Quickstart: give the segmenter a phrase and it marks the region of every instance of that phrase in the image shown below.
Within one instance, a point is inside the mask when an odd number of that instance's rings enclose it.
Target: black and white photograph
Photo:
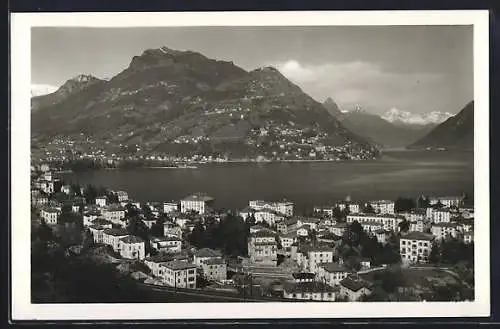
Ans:
[[[318,317],[333,318],[456,316],[489,316],[489,164],[488,13],[484,11],[408,12],[363,12],[118,13],[13,14],[12,25],[12,252],[13,312],[21,319],[141,319]]]

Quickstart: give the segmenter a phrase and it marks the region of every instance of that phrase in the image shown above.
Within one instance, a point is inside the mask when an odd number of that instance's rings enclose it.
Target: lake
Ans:
[[[77,182],[83,185],[90,184],[128,191],[130,198],[143,202],[177,200],[195,192],[204,192],[215,198],[215,208],[237,209],[245,207],[250,199],[275,200],[285,198],[294,201],[299,212],[310,209],[315,205],[329,204],[350,195],[352,199],[395,199],[399,196],[416,197],[422,194],[439,196],[467,194],[473,199],[474,177],[474,161],[472,152],[438,151],[385,151],[381,159],[368,161],[243,163],[201,164],[195,169],[146,168],[126,170],[104,170],[87,172],[64,174],[63,179],[67,182]]]

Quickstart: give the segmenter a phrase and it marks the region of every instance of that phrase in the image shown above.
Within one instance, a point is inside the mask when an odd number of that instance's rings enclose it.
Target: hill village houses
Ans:
[[[426,208],[395,212],[395,201],[389,200],[358,201],[347,198],[329,205],[314,207],[312,216],[300,216],[294,213],[294,203],[288,200],[274,201],[250,200],[247,207],[237,212],[243,219],[254,218],[256,223],[250,229],[247,244],[248,248],[247,269],[277,268],[279,255],[295,262],[299,269],[283,287],[283,298],[332,301],[340,297],[353,301],[371,292],[371,284],[360,278],[355,271],[347,267],[338,253],[337,247],[341,241],[344,233],[352,223],[358,222],[366,233],[376,238],[379,243],[386,244],[392,235],[398,234],[401,260],[403,264],[427,263],[432,245],[450,237],[461,239],[466,243],[474,243],[474,209],[462,207],[462,197],[429,197],[430,205]],[[151,202],[141,203],[132,199],[126,191],[111,191],[118,202],[112,203],[106,196],[98,196],[88,205],[83,197],[72,195],[71,188],[60,181],[47,165],[32,168],[31,204],[38,217],[51,227],[60,226],[59,219],[63,205],[51,197],[58,192],[70,196],[71,211],[82,216],[83,225],[91,234],[95,244],[109,245],[122,259],[140,261],[150,268],[154,283],[178,288],[197,289],[197,278],[201,275],[209,281],[223,282],[227,281],[228,260],[220,251],[204,248],[195,250],[191,256],[183,249],[185,237],[199,221],[203,223],[208,214],[218,220],[224,215],[213,211],[214,198],[203,194],[194,194],[177,201]],[[168,219],[163,225],[163,237],[152,238],[149,245],[159,253],[153,256],[146,254],[145,240],[127,233],[126,205],[135,206],[149,229],[163,213]],[[370,260],[360,258],[361,271],[371,268]],[[335,218],[334,213],[339,210],[347,212],[345,222]],[[145,205],[150,209],[153,219],[147,219],[141,212]],[[400,223],[404,221],[408,222],[409,231],[400,233]],[[304,243],[311,234],[316,236],[316,241]],[[367,206],[371,206],[372,213],[363,213]]]

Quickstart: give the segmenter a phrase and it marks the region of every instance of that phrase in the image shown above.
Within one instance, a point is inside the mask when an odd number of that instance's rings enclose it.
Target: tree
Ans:
[[[344,241],[350,246],[358,246],[361,240],[361,238],[364,233],[363,229],[360,223],[356,221],[353,221],[347,228],[344,234]]]
[[[375,211],[371,204],[367,203],[369,204],[366,204],[363,208],[363,213],[370,214],[375,214]]]
[[[395,207],[394,205],[395,211],[396,212],[402,212],[411,210],[415,208],[416,208],[416,204],[414,200],[411,198],[398,197],[395,202]]]
[[[152,236],[156,237],[160,237],[164,236],[164,224],[165,220],[162,218],[158,218],[156,222],[151,226],[150,232]]]
[[[340,208],[338,206],[333,209],[333,217],[340,220],[345,220],[347,213],[347,208],[343,210],[340,210]]]
[[[436,264],[440,262],[440,249],[438,244],[434,243],[433,242],[429,256],[429,262],[432,263]]]
[[[202,222],[200,221],[195,224],[195,225],[190,235],[189,236],[189,242],[195,246],[199,248],[200,248],[204,247],[205,243],[205,228]]]
[[[417,202],[418,209],[419,208],[426,208],[430,207],[430,201],[427,197],[421,196],[420,196]]]
[[[253,213],[251,214],[245,219],[245,223],[248,228],[256,224],[256,220],[254,215]]]
[[[405,219],[398,224],[399,228],[400,231],[403,232],[408,232],[410,228],[410,222]]]

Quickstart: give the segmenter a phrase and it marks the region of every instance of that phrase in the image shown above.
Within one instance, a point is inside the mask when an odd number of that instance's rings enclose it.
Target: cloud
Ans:
[[[402,73],[389,71],[376,64],[363,61],[342,62],[319,64],[305,64],[295,60],[290,60],[283,62],[271,63],[288,78],[321,103],[327,97],[331,97],[342,106],[348,106],[354,104],[358,104],[383,110],[393,106],[404,108],[415,104],[415,98],[430,97],[438,85],[443,82],[443,76],[438,74],[419,72]]]
[[[44,84],[31,84],[31,96],[33,97],[48,94],[55,92],[58,88],[58,87],[52,85]]]

